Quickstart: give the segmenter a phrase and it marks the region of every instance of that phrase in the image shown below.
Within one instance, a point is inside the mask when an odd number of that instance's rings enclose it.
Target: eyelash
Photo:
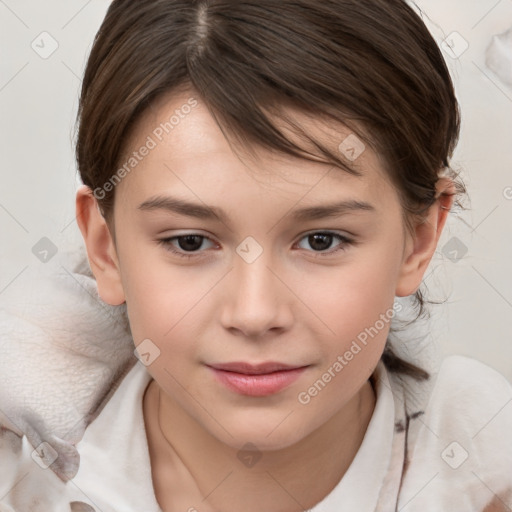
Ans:
[[[308,251],[315,253],[315,257],[324,257],[329,256],[340,251],[344,251],[348,246],[353,245],[355,242],[347,237],[338,233],[330,231],[313,231],[303,236],[299,241],[299,242],[305,238],[316,234],[331,235],[336,238],[342,243],[335,250],[321,252],[315,251]],[[159,239],[157,240],[158,244],[163,246],[168,251],[180,257],[188,259],[197,257],[201,257],[197,251],[189,254],[178,251],[172,247],[171,242],[177,239],[184,238],[188,236],[195,236],[212,241],[207,237],[198,233],[185,233],[187,234]]]

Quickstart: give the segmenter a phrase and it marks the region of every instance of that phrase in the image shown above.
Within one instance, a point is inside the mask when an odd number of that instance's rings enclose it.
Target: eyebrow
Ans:
[[[194,218],[209,220],[216,220],[224,223],[228,223],[228,216],[222,209],[215,207],[210,207],[202,204],[189,202],[175,197],[158,195],[149,198],[139,205],[138,209],[144,211],[154,211],[163,210]],[[350,213],[361,212],[376,212],[376,208],[368,202],[356,200],[345,200],[334,203],[300,208],[292,210],[290,214],[294,219],[300,221],[313,220],[331,217],[335,217]]]

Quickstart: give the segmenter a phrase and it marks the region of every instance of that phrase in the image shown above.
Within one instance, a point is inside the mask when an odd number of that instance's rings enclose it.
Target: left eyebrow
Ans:
[[[203,204],[189,202],[175,197],[157,195],[146,200],[138,206],[138,209],[145,211],[165,210],[185,216],[202,219],[216,220],[224,223],[228,223],[228,216],[222,209],[215,207],[210,207]],[[299,221],[313,220],[344,215],[349,213],[364,212],[376,212],[376,208],[369,203],[363,201],[353,200],[347,200],[329,204],[306,207],[293,210],[289,213],[293,218]]]
[[[300,209],[292,210],[291,214],[294,219],[301,221],[311,220],[341,216],[349,213],[364,212],[376,212],[376,208],[374,206],[367,202],[355,200],[347,200],[340,202],[309,207],[305,207]]]

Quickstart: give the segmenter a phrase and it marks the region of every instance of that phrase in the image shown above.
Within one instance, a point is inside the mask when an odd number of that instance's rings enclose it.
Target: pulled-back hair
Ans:
[[[143,0],[133,1],[113,0],[96,37],[85,70],[77,120],[79,124],[76,148],[77,165],[84,184],[103,193],[94,195],[110,228],[116,187],[102,188],[116,172],[133,129],[142,115],[157,98],[184,88],[194,90],[207,107],[226,137],[232,137],[247,147],[255,145],[304,158],[319,157],[293,143],[274,125],[275,118],[294,124],[285,116],[284,105],[292,105],[309,114],[342,123],[377,154],[400,197],[405,225],[410,229],[436,199],[436,184],[442,172],[454,180],[457,195],[466,191],[449,162],[458,140],[460,125],[459,109],[450,75],[439,48],[419,15],[404,0]],[[382,358],[388,369],[420,379],[428,378],[428,372],[395,356],[388,343]],[[302,137],[313,144],[324,160],[354,175],[360,174],[341,153],[334,153],[302,131]],[[419,290],[415,295],[419,316],[425,313],[423,295]]]

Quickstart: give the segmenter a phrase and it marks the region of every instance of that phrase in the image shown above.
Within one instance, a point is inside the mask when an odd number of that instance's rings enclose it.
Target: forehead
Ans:
[[[247,171],[254,183],[286,192],[300,193],[301,188],[333,191],[334,187],[363,193],[383,200],[386,192],[396,200],[397,196],[378,155],[354,135],[348,127],[298,110],[292,106],[286,106],[284,110],[286,117],[296,123],[309,136],[319,141],[335,153],[339,153],[348,166],[357,170],[361,176],[356,176],[325,161],[313,144],[295,132],[287,122],[277,118],[272,118],[273,123],[287,138],[318,157],[314,157],[317,161],[297,157],[253,145],[244,147],[228,137],[218,125],[205,104],[193,90],[183,90],[162,96],[152,103],[135,125],[120,161],[120,165],[129,164],[134,152],[138,153],[133,172],[129,172],[119,185],[116,194],[138,198],[184,182],[204,185],[208,181],[233,187],[242,182],[240,178],[241,170]]]

